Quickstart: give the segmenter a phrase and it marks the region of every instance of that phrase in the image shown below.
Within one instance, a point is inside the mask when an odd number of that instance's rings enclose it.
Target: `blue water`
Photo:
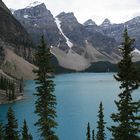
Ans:
[[[113,101],[119,98],[117,96],[119,92],[119,84],[115,81],[113,77],[113,73],[76,73],[74,74],[69,74],[57,75],[54,80],[56,85],[55,89],[55,93],[57,98],[57,112],[58,116],[57,121],[59,125],[56,131],[60,139],[61,140],[86,140],[86,127],[88,122],[90,122],[91,128],[96,130],[97,113],[100,101],[102,101],[104,106],[104,110],[105,120],[107,122],[106,126],[110,126],[112,123],[110,116],[111,113],[116,111],[116,107]],[[6,113],[9,106],[12,106],[15,112],[15,114],[18,119],[19,124],[19,128],[21,127],[23,119],[26,118],[29,127],[29,131],[33,134],[34,140],[39,140],[39,133],[34,125],[36,121],[37,117],[34,113],[34,106],[35,98],[33,94],[35,91],[35,83],[32,81],[25,81],[25,99],[9,105],[0,105],[0,119],[6,124]],[[139,95],[140,89],[134,92],[134,99],[139,99]],[[107,139],[109,139],[111,135],[106,129]]]

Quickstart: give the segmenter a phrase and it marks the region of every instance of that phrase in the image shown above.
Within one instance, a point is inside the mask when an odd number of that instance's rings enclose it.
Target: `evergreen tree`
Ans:
[[[97,135],[96,136],[97,140],[105,140],[105,125],[104,118],[103,109],[104,111],[103,106],[101,101],[99,108],[98,116],[99,120],[97,122],[98,126],[97,124]]]
[[[20,80],[19,87],[19,92],[22,93],[23,91],[23,76]]]
[[[28,127],[26,121],[27,120],[24,120],[22,130],[22,139],[20,140],[32,140],[32,138],[31,134],[28,133]]]
[[[8,123],[6,124],[5,133],[5,140],[19,140],[18,132],[17,128],[18,130],[18,124],[14,114],[14,112],[11,107],[10,107],[7,113],[7,117]]]
[[[29,140],[33,140],[33,138],[31,134],[29,134]]]
[[[95,140],[95,136],[94,129],[92,131],[92,140]]]
[[[12,80],[11,87],[11,100],[14,100],[16,98],[15,93],[15,84]]]
[[[87,129],[86,137],[87,135],[87,140],[90,140],[90,136],[91,138],[90,133],[90,125],[88,122]]]
[[[41,40],[41,44],[38,48],[38,50],[35,57],[36,59],[36,63],[38,67],[38,70],[34,70],[37,76],[36,82],[37,86],[37,90],[35,94],[37,97],[38,98],[35,103],[35,108],[36,106],[35,112],[39,117],[38,121],[36,123],[37,127],[38,126],[41,133],[41,137],[45,140],[57,140],[58,138],[55,133],[54,130],[55,127],[56,129],[57,123],[55,120],[56,116],[56,96],[53,94],[54,90],[54,83],[51,77],[49,76],[53,73],[53,69],[50,62],[52,56],[50,52],[50,48],[48,46],[46,49],[46,45],[44,41],[44,37],[42,36]]]
[[[4,128],[2,123],[0,123],[0,140],[4,140]]]
[[[138,136],[138,135],[140,131],[140,115],[137,113],[140,108],[139,103],[140,105],[140,101],[136,102],[133,102],[132,95],[133,90],[137,89],[139,86],[139,76],[137,71],[136,70],[132,61],[132,52],[134,49],[134,47],[132,45],[134,44],[134,40],[129,37],[127,31],[127,29],[125,29],[124,34],[124,40],[120,49],[122,55],[122,59],[118,64],[119,71],[115,78],[120,84],[121,93],[119,95],[119,101],[115,101],[118,111],[118,113],[116,113],[112,114],[111,118],[114,119],[112,120],[118,124],[116,126],[112,126],[108,129],[112,132],[113,139],[116,140],[134,140],[139,139]]]

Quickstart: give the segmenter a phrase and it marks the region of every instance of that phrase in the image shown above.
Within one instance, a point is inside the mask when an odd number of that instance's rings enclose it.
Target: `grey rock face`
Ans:
[[[85,21],[83,25],[86,26],[97,26],[95,22],[91,19],[87,20],[86,23]]]
[[[40,38],[43,34],[49,46],[57,46],[59,41],[61,44],[61,48],[64,50],[68,48],[65,42],[65,41],[64,37],[60,34],[56,24],[53,16],[50,11],[46,8],[45,4],[42,3],[42,4],[32,7],[19,10],[15,11],[14,14],[14,15],[21,23],[26,29],[31,36],[34,43],[38,45],[40,41]]]
[[[136,17],[129,21],[125,22],[125,25],[128,29],[128,33],[129,33],[131,37],[135,39],[135,47],[139,49],[140,49],[140,16]]]
[[[1,32],[8,33],[6,34],[9,39],[17,40],[11,37],[8,31],[14,32],[16,37],[20,37],[18,38],[19,43],[24,42],[25,44],[29,42],[27,31],[35,44],[38,45],[40,41],[40,38],[43,34],[47,43],[51,48],[52,53],[57,59],[60,65],[66,68],[70,69],[77,70],[77,71],[86,69],[90,64],[91,62],[104,61],[117,62],[120,58],[117,46],[119,46],[122,40],[122,34],[124,30],[125,26],[127,26],[129,34],[136,39],[136,48],[140,48],[139,43],[140,45],[140,17],[135,18],[125,23],[119,24],[113,24],[106,18],[100,26],[96,25],[96,23],[90,19],[83,24],[79,23],[73,13],[69,13],[61,12],[58,16],[54,17],[51,13],[46,7],[44,3],[34,3],[27,7],[26,8],[14,11],[13,13],[17,20],[13,19],[10,23],[10,27],[12,27],[12,31],[8,28],[7,23],[0,22],[4,29],[9,29],[6,31],[0,30],[0,36]],[[0,16],[5,20],[1,20],[6,22],[7,16],[10,22],[12,17],[13,18],[10,11],[4,6],[1,0],[0,1]],[[1,12],[1,9],[5,11],[6,15]],[[26,30],[23,29],[20,23],[24,26]],[[12,25],[13,21],[16,24]]]
[[[81,54],[85,45],[84,30],[84,29],[83,25],[79,23],[73,13],[67,13],[64,12],[60,13],[57,17],[61,22],[61,27],[64,33],[70,40],[74,45],[72,49],[76,51],[76,52],[80,54],[80,52]]]
[[[102,28],[106,28],[110,26],[111,24],[110,20],[106,18],[101,25]]]
[[[97,57],[95,56],[91,56],[91,54],[97,55],[95,54],[97,53],[89,53],[89,51],[87,51],[87,45],[86,41],[90,43],[93,48],[97,49],[98,52],[103,54],[98,61],[103,60],[101,57],[104,56],[108,61],[109,59],[108,55],[112,55],[112,52],[117,53],[118,53],[116,47],[117,45],[115,39],[112,38],[107,36],[102,33],[103,32],[92,20],[88,20],[88,21],[83,24],[85,25],[80,24],[77,20],[73,13],[67,13],[63,12],[54,18],[50,11],[46,8],[46,7],[43,3],[32,7],[26,7],[28,8],[18,10],[14,12],[14,16],[18,19],[27,30],[28,32],[32,37],[33,41],[37,44],[39,43],[40,37],[43,33],[48,42],[49,46],[53,46],[57,47],[65,52],[65,53],[70,56],[68,58],[74,53],[83,57],[88,61],[88,63],[91,61],[96,61],[93,59]],[[71,53],[69,53],[70,48],[72,49]],[[61,52],[59,51],[54,51],[57,52]],[[95,49],[91,49],[92,51]],[[75,57],[78,58],[80,57]]]
[[[1,0],[0,2],[0,38],[5,41],[9,43],[11,43],[17,45],[22,45],[27,47],[28,46],[32,46],[32,41],[30,39],[29,35],[22,25],[21,25],[19,21],[15,19],[13,15],[12,15],[10,11]]]
[[[127,27],[129,35],[130,35],[130,37],[135,39],[136,40],[135,45],[136,48],[140,49],[140,29],[139,31],[140,27],[140,17],[135,17],[137,18],[134,18],[131,20],[121,24],[110,24],[110,22],[106,20],[107,26],[100,25],[100,28],[104,34],[110,37],[116,38],[115,39],[119,45],[120,43],[121,45],[123,33],[125,28]]]
[[[64,32],[73,43],[74,45],[73,49],[79,53],[80,51],[78,50],[85,50],[85,46],[86,46],[85,42],[86,40],[92,44],[92,46],[101,51],[104,51],[108,53],[113,51],[115,52],[116,47],[114,46],[117,46],[115,39],[111,38],[106,36],[101,33],[102,32],[99,28],[99,32],[95,23],[90,20],[83,25],[79,23],[78,22],[73,13],[65,13],[63,12],[57,16],[61,21],[62,28]],[[92,22],[93,25],[91,25]],[[88,24],[89,22],[90,24]],[[88,55],[87,56],[88,58]]]

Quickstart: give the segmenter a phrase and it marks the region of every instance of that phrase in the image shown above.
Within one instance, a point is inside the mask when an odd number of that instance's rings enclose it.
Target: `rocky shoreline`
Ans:
[[[24,97],[23,93],[16,94],[16,98],[13,100],[9,101],[7,97],[6,96],[5,91],[1,90],[0,91],[0,105],[5,104],[10,104],[14,102],[19,101],[24,99]]]

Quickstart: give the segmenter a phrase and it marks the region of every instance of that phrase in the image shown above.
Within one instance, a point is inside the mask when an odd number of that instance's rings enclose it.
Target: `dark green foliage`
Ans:
[[[27,125],[26,120],[24,120],[22,129],[21,136],[22,136],[21,139],[19,138],[18,125],[16,118],[15,119],[14,113],[11,107],[10,107],[7,113],[7,119],[8,121],[6,125],[4,127],[2,123],[0,123],[0,140],[33,140],[32,136],[33,135],[29,134],[28,130],[28,126]]]
[[[0,45],[0,67],[3,62],[5,58],[5,54],[3,46]]]
[[[96,136],[97,140],[105,140],[105,126],[106,122],[105,124],[104,119],[103,109],[104,111],[103,106],[101,101],[99,108],[98,116],[99,120],[97,122],[97,135]]]
[[[86,137],[87,135],[87,140],[90,140],[90,136],[91,138],[90,133],[90,125],[88,122],[87,129]]]
[[[19,45],[15,45],[14,50],[14,52],[18,55],[22,57],[26,60],[31,63],[33,63],[33,54],[31,54],[35,51],[32,47],[32,46],[27,47],[26,45],[24,46]],[[26,47],[25,48],[25,46],[26,46]]]
[[[29,135],[28,128],[26,121],[27,120],[24,120],[22,130],[22,139],[20,140],[32,140],[32,137],[30,133]]]
[[[19,92],[22,93],[23,91],[23,76],[20,80],[19,87]]]
[[[38,66],[38,70],[33,71],[36,73],[37,77],[36,82],[37,86],[37,90],[35,94],[37,97],[37,99],[35,103],[35,108],[36,106],[35,112],[38,116],[39,118],[36,124],[38,126],[41,133],[41,137],[45,140],[58,140],[58,138],[55,133],[54,130],[55,127],[56,129],[57,124],[55,120],[56,114],[56,98],[54,94],[53,95],[54,89],[54,83],[52,79],[50,77],[53,72],[53,69],[50,62],[52,56],[50,52],[50,48],[46,48],[46,45],[44,41],[44,37],[42,37],[41,40],[41,44],[38,48],[38,50],[35,57],[37,66]]]
[[[17,131],[18,127],[18,124],[14,114],[14,112],[11,107],[10,107],[7,113],[7,119],[8,121],[5,128],[5,140],[19,140],[18,129]]]
[[[6,95],[9,101],[14,100],[16,98],[15,95],[15,82],[12,80],[10,80],[6,77],[1,75],[0,78],[0,89],[5,90],[6,91]]]
[[[92,63],[90,67],[83,71],[84,72],[118,72],[118,68],[117,64],[113,64],[109,62],[103,62],[99,61],[99,62]],[[55,72],[56,74],[65,73],[73,73],[76,71],[68,69],[67,69],[60,66],[59,65],[58,63],[53,63],[53,64],[55,67]],[[134,64],[139,71],[140,71],[140,62],[135,62]],[[140,78],[139,79],[140,81]]]
[[[95,140],[95,136],[94,129],[92,131],[92,140]]]
[[[6,83],[6,88],[7,94],[6,92],[8,100],[11,101],[15,99],[16,98],[15,91],[15,82],[12,80],[8,80],[7,78],[8,81]]]
[[[14,100],[16,98],[15,93],[15,85],[14,82],[11,86],[11,91],[12,91],[11,95],[11,99],[9,100]]]
[[[8,81],[7,80],[4,76],[0,76],[0,89],[6,90]]]
[[[9,101],[12,101],[16,99],[16,91],[17,87],[19,90],[17,90],[21,93],[23,90],[23,79],[19,80],[21,81],[17,80],[13,79],[13,80],[6,77],[7,76],[1,75],[0,76],[0,89],[5,91],[6,96]]]
[[[4,128],[2,123],[0,123],[0,140],[4,140]]]
[[[122,91],[119,95],[120,100],[119,101],[115,101],[118,111],[118,113],[116,113],[112,114],[111,119],[112,117],[113,121],[117,123],[117,125],[116,126],[112,126],[108,129],[112,132],[113,139],[116,140],[136,140],[140,131],[140,112],[139,114],[140,108],[140,101],[136,102],[133,101],[132,96],[132,91],[138,88],[139,86],[139,75],[133,64],[132,59],[132,51],[134,50],[133,46],[134,40],[129,38],[127,31],[127,29],[125,29],[124,34],[124,43],[123,41],[122,46],[120,49],[122,56],[122,60],[118,63],[119,70],[118,74],[115,77],[115,78],[119,83],[120,81],[120,88]]]
[[[117,72],[118,70],[118,68],[116,64],[113,64],[107,61],[98,61],[100,62],[96,62],[92,63],[90,67],[85,70],[85,72]]]

